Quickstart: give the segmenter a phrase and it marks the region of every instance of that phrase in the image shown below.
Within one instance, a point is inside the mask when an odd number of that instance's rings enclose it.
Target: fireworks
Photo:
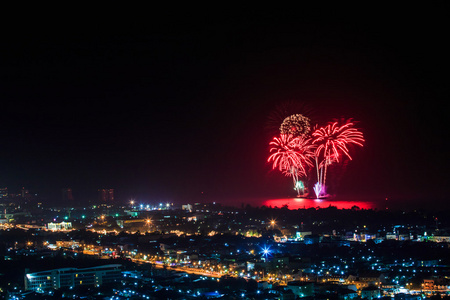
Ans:
[[[310,131],[310,119],[300,114],[294,114],[284,119],[280,127],[280,130],[281,134],[290,134],[296,137],[300,136],[303,137],[307,137]]]
[[[349,120],[344,122],[341,126],[338,122],[331,123],[323,127],[317,128],[309,137],[310,131],[310,119],[300,114],[294,114],[284,119],[280,127],[280,136],[274,138],[270,145],[270,155],[267,162],[273,162],[272,168],[280,171],[287,176],[292,176],[294,184],[294,188],[297,192],[299,196],[304,194],[307,189],[303,183],[299,178],[303,177],[307,179],[309,171],[314,165],[311,161],[315,161],[317,181],[313,188],[317,198],[326,196],[326,186],[327,170],[328,166],[335,163],[339,163],[341,156],[347,157],[351,160],[348,146],[352,144],[362,146],[365,141],[362,133],[352,126],[355,124]]]
[[[300,191],[304,191],[304,187],[298,185],[299,179],[301,177],[307,177],[307,168],[313,166],[312,159],[314,155],[313,146],[309,139],[306,140],[300,137],[293,137],[293,135],[281,134],[280,137],[274,137],[273,141],[269,143],[272,147],[270,149],[271,154],[268,159],[268,162],[273,161],[272,169],[278,168],[281,172],[287,176],[291,176],[294,183],[294,188],[300,196]]]
[[[338,122],[335,122],[324,127],[318,129],[312,134],[313,138],[313,144],[317,144],[318,146],[316,150],[316,156],[318,156],[322,153],[326,158],[333,159],[339,162],[339,157],[341,153],[345,154],[349,159],[351,159],[347,145],[350,144],[355,144],[361,146],[363,146],[364,141],[363,134],[356,129],[352,127],[353,123],[348,121],[347,123],[341,126],[338,126]]]
[[[273,169],[277,168],[282,172],[286,172],[286,170],[290,170],[292,166],[296,166],[299,162],[299,158],[297,153],[294,148],[293,136],[291,135],[282,134],[280,137],[274,137],[273,141],[268,145],[271,145],[270,152],[276,152],[269,156],[268,161],[269,162],[273,159]]]
[[[312,124],[316,117],[315,109],[308,104],[300,101],[288,100],[289,101],[284,101],[277,104],[273,111],[269,114],[266,125],[266,128],[271,135],[276,136],[280,135],[280,126],[284,120],[292,116],[301,112],[302,116],[308,118],[309,124]],[[308,132],[312,129],[309,127]]]
[[[312,143],[316,145],[315,157],[317,173],[317,178],[318,182],[314,189],[315,193],[318,198],[325,195],[325,187],[327,172],[327,167],[333,163],[339,162],[339,157],[343,154],[351,160],[352,159],[349,153],[348,144],[355,144],[362,147],[364,142],[363,134],[353,127],[353,123],[349,120],[344,125],[340,126],[335,122],[314,131],[312,135],[313,139]]]
[[[320,195],[325,194],[325,191],[323,186],[318,182],[314,185],[313,189],[315,193],[317,198],[319,198]]]

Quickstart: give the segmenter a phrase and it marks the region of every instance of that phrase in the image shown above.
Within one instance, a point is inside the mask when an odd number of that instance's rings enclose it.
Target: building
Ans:
[[[72,223],[70,222],[65,222],[55,223],[51,222],[47,224],[47,229],[50,230],[55,231],[64,230],[68,230],[72,229]]]
[[[80,247],[80,243],[77,241],[70,240],[68,241],[56,241],[56,247],[61,248],[69,248],[73,249],[78,248]]]
[[[377,287],[373,286],[369,286],[364,288],[361,290],[361,298],[364,299],[372,300],[373,299],[377,299],[381,297],[381,290]]]
[[[122,274],[121,270],[123,265],[117,264],[112,264],[101,266],[81,269],[73,268],[64,268],[25,274],[25,289],[36,291],[54,290],[65,287],[92,286],[98,287],[104,284],[118,282],[121,278]]]
[[[291,290],[296,296],[301,298],[304,297],[312,297],[315,295],[314,288],[314,283],[312,282],[292,281],[287,283],[287,288]]]
[[[98,192],[99,201],[102,203],[108,204],[114,202],[114,189],[99,189]]]
[[[147,219],[135,219],[119,220],[120,219],[116,220],[117,225],[121,227],[122,228],[136,226],[143,226],[147,224],[149,225],[149,220]]]
[[[192,212],[192,208],[193,208],[191,204],[185,204],[187,205],[182,205],[182,210],[186,210],[187,211]]]
[[[8,196],[8,188],[6,187],[2,188],[0,188],[0,199],[5,198],[9,197]]]
[[[382,273],[374,271],[375,272],[368,272],[360,274],[357,276],[353,275],[349,275],[347,279],[346,280],[347,284],[352,284],[356,286],[357,290],[361,291],[364,288],[373,286],[377,288],[378,288],[383,284],[386,282],[385,275]]]
[[[70,188],[63,188],[62,191],[62,200],[64,204],[71,203],[73,203],[74,197],[73,199],[72,189]]]
[[[441,242],[450,243],[450,235],[434,235],[428,239],[434,242],[441,243]]]
[[[20,196],[24,199],[25,199],[29,200],[32,196],[27,188],[26,190],[25,187],[22,187]]]

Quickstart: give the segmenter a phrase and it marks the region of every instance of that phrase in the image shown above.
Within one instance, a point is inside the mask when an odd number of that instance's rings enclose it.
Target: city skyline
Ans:
[[[444,70],[448,67],[447,47],[442,38],[446,22],[438,8],[423,9],[420,20],[413,14],[397,15],[398,11],[344,16],[288,13],[237,13],[216,15],[199,19],[181,15],[174,22],[161,17],[132,24],[110,23],[100,24],[93,19],[81,24],[64,21],[56,28],[53,23],[25,21],[5,36],[6,47],[2,56],[1,90],[4,105],[1,126],[4,142],[0,152],[0,186],[18,190],[22,185],[47,199],[61,198],[61,189],[69,187],[81,198],[95,195],[99,188],[115,189],[115,198],[124,200],[130,197],[178,202],[207,201],[226,201],[231,198],[268,197],[295,197],[295,192],[283,175],[274,172],[266,161],[270,141],[273,137],[267,126],[269,116],[279,104],[288,101],[297,101],[311,108],[320,119],[353,118],[364,133],[366,143],[363,150],[356,153],[339,181],[339,196],[350,198],[428,199],[437,205],[448,198],[446,189],[448,161],[445,154],[448,144],[443,103],[449,96]]]

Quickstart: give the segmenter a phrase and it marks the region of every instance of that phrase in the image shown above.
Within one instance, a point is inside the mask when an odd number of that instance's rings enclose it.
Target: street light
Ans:
[[[271,227],[272,225],[272,229],[274,229],[274,228],[276,224],[276,223],[275,219],[271,219],[270,222]]]
[[[150,230],[150,226],[152,222],[152,220],[148,218],[147,217],[146,221],[145,221],[148,227],[148,230]]]

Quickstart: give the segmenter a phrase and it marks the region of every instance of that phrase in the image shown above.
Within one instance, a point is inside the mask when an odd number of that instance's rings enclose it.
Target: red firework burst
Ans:
[[[272,154],[268,157],[268,162],[273,161],[272,169],[277,168],[287,176],[307,176],[305,166],[313,166],[311,160],[314,154],[313,147],[309,139],[306,140],[300,137],[293,137],[293,135],[281,134],[280,137],[274,137],[272,142],[268,145],[271,145],[270,151]]]
[[[324,127],[319,128],[312,134],[313,138],[312,144],[317,145],[316,152],[316,157],[319,157],[322,152],[325,160],[328,160],[328,165],[333,161],[339,161],[339,157],[343,152],[350,160],[351,158],[347,145],[350,144],[355,144],[359,146],[363,146],[364,140],[362,132],[353,127],[354,123],[348,121],[340,127],[337,122],[332,123]]]

